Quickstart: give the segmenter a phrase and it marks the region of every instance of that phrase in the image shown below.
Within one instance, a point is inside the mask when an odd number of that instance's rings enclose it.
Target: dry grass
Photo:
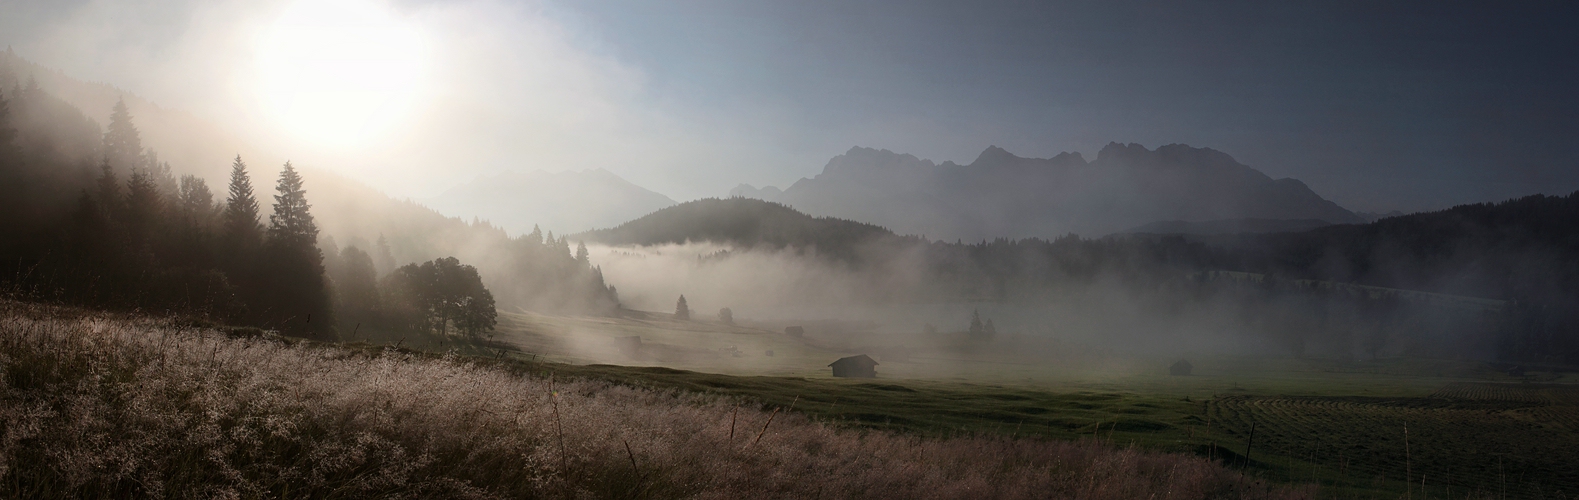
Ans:
[[[265,338],[237,338],[172,322],[0,301],[0,497],[40,498],[89,497],[256,498],[260,497],[637,498],[1305,498],[1312,490],[1266,485],[1197,457],[1116,448],[1092,442],[1058,442],[988,438],[929,439],[830,428],[792,412],[774,414],[757,407],[734,412],[736,401],[577,380],[550,380],[525,377],[455,357],[438,358],[391,350],[373,352]],[[755,443],[750,432],[729,433],[734,419],[740,429],[767,429]]]

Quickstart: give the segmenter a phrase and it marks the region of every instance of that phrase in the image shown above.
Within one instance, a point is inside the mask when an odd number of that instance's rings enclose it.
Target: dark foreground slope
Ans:
[[[0,355],[6,359],[0,391],[0,496],[11,498],[259,497],[322,498],[809,498],[828,496],[852,498],[1309,498],[1310,491],[1269,486],[1198,457],[1115,448],[1094,443],[983,438],[921,439],[880,432],[852,432],[779,411],[696,394],[655,391],[592,381],[525,376],[515,363],[383,349],[338,347],[266,338],[239,338],[183,324],[0,302]]]

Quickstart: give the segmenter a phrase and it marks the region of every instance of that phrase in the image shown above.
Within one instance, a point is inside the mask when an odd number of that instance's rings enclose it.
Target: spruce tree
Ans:
[[[280,328],[306,332],[322,337],[332,330],[333,320],[330,316],[330,300],[324,278],[323,256],[317,245],[318,230],[310,213],[302,178],[288,161],[282,171],[276,189],[274,212],[271,216],[265,245],[267,277],[266,299],[270,304],[270,320]]]
[[[141,166],[144,159],[142,146],[139,132],[132,122],[132,118],[125,104],[124,99],[120,99],[113,108],[109,123],[103,138],[103,151],[105,157],[113,168],[120,171],[127,171]]]
[[[690,314],[686,298],[682,295],[678,298],[675,314],[675,318],[681,320],[690,320]]]
[[[254,195],[253,189],[245,164],[238,154],[233,163],[228,190],[229,196],[222,215],[223,233],[228,252],[235,253],[247,252],[255,248],[261,241],[261,226],[259,222],[259,205]]]
[[[276,190],[274,212],[270,217],[270,224],[267,235],[271,243],[279,243],[299,248],[316,247],[318,228],[309,212],[310,206],[307,201],[302,178],[288,161],[283,168]]]
[[[119,182],[109,159],[106,157],[101,160],[100,169],[100,176],[97,182],[97,201],[100,209],[107,219],[115,219],[122,202]]]
[[[127,183],[124,224],[133,244],[147,243],[151,237],[162,212],[162,199],[158,187],[149,171],[140,168],[134,169]]]

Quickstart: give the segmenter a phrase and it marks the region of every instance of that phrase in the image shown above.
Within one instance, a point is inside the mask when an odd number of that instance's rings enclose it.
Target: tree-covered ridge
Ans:
[[[704,241],[745,247],[814,249],[818,258],[842,262],[865,280],[861,295],[876,300],[970,300],[1025,301],[1114,284],[1126,290],[1127,300],[1161,315],[1205,305],[1231,311],[1240,320],[1211,329],[1242,329],[1299,353],[1324,349],[1373,355],[1407,349],[1420,354],[1494,356],[1509,360],[1579,360],[1579,315],[1574,312],[1579,300],[1579,206],[1575,196],[1537,196],[1491,204],[1468,205],[1442,211],[1389,218],[1371,224],[1331,226],[1298,233],[1227,235],[1118,235],[1101,238],[1063,237],[947,243],[897,236],[880,227],[837,219],[809,217],[783,205],[747,199],[703,200],[671,207],[619,227],[582,235],[604,243],[649,245]],[[896,289],[901,276],[911,285]]]
[[[1439,211],[1385,218],[1370,224],[1334,226],[1303,232],[1234,239],[1223,244],[1243,256],[1245,268],[1311,278],[1499,299],[1534,300],[1555,294],[1579,297],[1579,218],[1579,191],[1565,196],[1534,195],[1495,203],[1467,204]]]
[[[614,245],[638,244],[645,245],[707,241],[751,248],[763,247],[775,249],[790,248],[805,249],[840,258],[858,258],[858,247],[874,243],[903,240],[920,243],[917,238],[902,238],[879,226],[831,217],[813,217],[782,204],[740,197],[724,199],[709,198],[678,204],[615,227],[578,234],[574,238]]]

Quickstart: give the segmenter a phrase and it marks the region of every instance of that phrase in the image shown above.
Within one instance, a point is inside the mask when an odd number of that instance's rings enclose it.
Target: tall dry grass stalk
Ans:
[[[549,380],[525,377],[455,357],[430,357],[397,350],[371,351],[253,337],[237,338],[172,322],[0,302],[0,498],[277,498],[281,497],[398,498],[807,498],[817,496],[855,498],[1309,498],[1312,490],[1261,484],[1236,490],[1234,474],[1202,458],[1106,447],[1095,443],[979,438],[925,440],[879,432],[842,431],[787,412],[747,450],[732,446],[718,429],[735,417],[747,424],[775,418],[755,407],[731,411],[736,402],[697,394],[648,390],[581,380]]]

